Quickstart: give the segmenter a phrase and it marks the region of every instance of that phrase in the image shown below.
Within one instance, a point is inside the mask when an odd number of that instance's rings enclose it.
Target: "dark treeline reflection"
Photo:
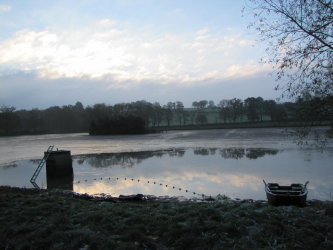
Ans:
[[[246,152],[246,157],[252,159],[257,159],[257,158],[265,156],[266,154],[269,155],[276,155],[278,152],[278,150],[270,149],[263,149],[257,148],[253,148],[251,149],[247,149]]]
[[[236,159],[240,159],[244,157],[245,153],[245,149],[243,148],[228,148],[226,149],[220,149],[219,152],[222,157],[222,158],[229,159],[229,158]]]
[[[182,148],[177,148],[179,149],[174,149],[167,151],[168,155],[171,157],[177,156],[178,157],[183,157],[185,155],[186,149]]]
[[[132,167],[136,164],[140,164],[142,161],[152,157],[162,157],[167,152],[163,151],[158,151],[156,152],[135,152],[115,153],[111,153],[97,154],[87,155],[73,156],[74,160],[76,160],[79,165],[83,164],[85,162],[93,167],[100,168],[110,167],[115,166],[128,167]]]
[[[13,162],[11,163],[7,164],[9,165],[0,166],[1,168],[5,170],[6,169],[15,168],[19,166],[15,163],[17,162]]]
[[[193,150],[195,155],[204,155],[202,156],[209,155],[215,155],[217,149],[218,151],[218,148],[196,148],[194,149]]]
[[[256,159],[262,157],[266,155],[276,155],[279,151],[275,149],[255,148],[243,149],[245,148],[199,148],[189,149],[179,148],[177,149],[173,149],[160,151],[148,152],[137,152],[117,153],[113,153],[97,154],[87,155],[73,156],[74,160],[76,160],[79,165],[83,164],[85,162],[89,165],[96,168],[103,168],[115,166],[120,166],[124,168],[132,167],[136,164],[141,164],[144,160],[155,157],[161,158],[162,156],[166,155],[170,157],[183,157],[188,150],[193,150],[194,155],[199,155],[204,156],[215,155],[217,150],[223,159],[240,159],[244,157],[251,159]]]
[[[31,160],[28,161],[34,164],[39,164],[41,160],[42,159],[33,159]]]
[[[98,168],[110,167],[115,166],[128,167],[132,167],[136,164],[140,164],[143,161],[149,158],[156,157],[160,158],[165,155],[169,155],[171,157],[178,156],[176,157],[181,157],[185,154],[186,150],[182,148],[177,148],[179,149],[174,149],[162,151],[146,152],[137,152],[115,153],[110,153],[100,154],[86,155],[76,156],[72,157],[81,165],[85,162],[89,164],[90,166]]]
[[[226,159],[231,158],[236,159],[240,159],[244,157],[245,156],[250,159],[257,159],[257,158],[265,156],[266,154],[271,155],[276,155],[278,152],[278,150],[274,149],[254,148],[245,149],[243,148],[228,148],[226,149],[220,149],[219,151],[221,156]]]

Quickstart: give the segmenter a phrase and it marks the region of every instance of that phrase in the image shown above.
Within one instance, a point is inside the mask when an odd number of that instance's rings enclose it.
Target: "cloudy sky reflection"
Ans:
[[[167,195],[172,196],[198,197],[202,194],[214,196],[224,194],[232,198],[240,198],[265,199],[262,180],[264,179],[268,182],[277,182],[281,184],[304,183],[309,180],[309,198],[324,199],[328,198],[325,192],[329,192],[332,185],[328,176],[333,172],[329,165],[330,157],[324,157],[318,152],[313,151],[305,157],[299,157],[300,151],[291,150],[287,151],[265,148],[193,148],[187,149],[181,148],[163,151],[113,154],[97,154],[73,156],[74,183],[67,183],[70,190],[73,186],[74,192],[95,194],[100,193],[108,193],[116,196],[140,193],[161,196]],[[29,181],[33,172],[36,167],[36,163],[29,161],[16,161],[16,167],[1,167],[0,185],[24,186],[29,187]],[[44,170],[37,179],[38,185],[45,187],[47,182],[52,183],[45,178]]]

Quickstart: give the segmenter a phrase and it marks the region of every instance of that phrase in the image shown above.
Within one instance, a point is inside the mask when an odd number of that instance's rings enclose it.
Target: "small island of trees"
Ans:
[[[99,122],[92,121],[90,125],[89,132],[90,135],[108,135],[129,134],[143,134],[147,132],[145,128],[145,122],[141,117],[129,116],[127,117],[121,116],[114,118],[102,118],[97,121]]]

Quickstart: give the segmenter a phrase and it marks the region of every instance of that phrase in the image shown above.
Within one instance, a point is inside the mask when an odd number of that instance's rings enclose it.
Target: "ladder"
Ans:
[[[51,153],[54,146],[49,146],[49,148],[48,148],[46,153],[43,158],[39,164],[30,181],[35,188],[39,188],[39,187],[35,182],[35,181],[39,174],[42,168],[50,154]]]

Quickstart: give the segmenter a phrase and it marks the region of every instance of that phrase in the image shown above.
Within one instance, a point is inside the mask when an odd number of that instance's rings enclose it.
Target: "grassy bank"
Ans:
[[[265,203],[219,202],[198,203],[190,202],[120,202],[90,201],[74,198],[70,195],[48,191],[39,191],[28,189],[14,189],[0,186],[0,249],[151,249],[333,249],[333,226],[332,207],[331,203],[314,203],[310,206],[304,208],[292,207],[273,207]]]

